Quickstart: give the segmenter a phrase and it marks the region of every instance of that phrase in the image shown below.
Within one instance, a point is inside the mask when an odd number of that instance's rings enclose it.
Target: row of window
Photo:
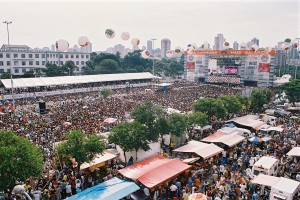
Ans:
[[[20,63],[23,66],[30,65],[28,66],[33,66],[33,63],[34,61],[14,61],[14,66],[19,66]],[[35,61],[35,66],[36,65],[40,65],[41,62],[41,65],[45,65],[45,61],[39,62],[41,61]],[[84,61],[78,62],[80,61],[76,61],[75,64],[77,65],[82,64],[80,65],[84,65]],[[58,64],[58,61],[48,61],[48,63],[53,64]],[[11,65],[10,61],[6,61],[6,66],[10,66]],[[0,61],[0,66],[3,66],[4,64],[4,62],[2,61]],[[62,65],[66,63],[67,62],[61,61],[60,62],[61,66]]]
[[[70,54],[51,54],[52,53],[48,54],[41,54],[41,57],[40,54],[32,54],[27,54],[27,58],[33,58],[33,55],[34,55],[34,58],[45,58],[46,56],[47,55],[47,58],[58,58],[58,56],[59,55],[60,55],[59,57],[61,58],[65,57],[63,58],[75,58],[79,59],[79,57],[83,59],[84,58],[89,59],[89,55],[81,55],[75,54],[77,55],[72,54],[68,55]],[[19,54],[13,54],[13,58],[19,58]],[[26,58],[26,54],[20,54],[20,58]],[[10,58],[10,53],[6,53],[6,58]],[[0,53],[0,58],[3,58],[3,53]]]
[[[22,69],[19,68],[15,68],[14,71],[14,73],[22,73],[20,72],[25,73],[27,71],[32,71],[35,69],[33,68],[20,68]],[[5,73],[5,70],[4,69],[0,69],[0,74]],[[10,73],[10,69],[6,69],[6,72],[9,73]],[[79,68],[76,68],[75,71],[79,71]]]

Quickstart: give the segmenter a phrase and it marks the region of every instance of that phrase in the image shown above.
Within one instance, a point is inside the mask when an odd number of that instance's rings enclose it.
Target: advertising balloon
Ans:
[[[240,45],[240,49],[243,50],[245,50],[247,46],[248,45],[244,42],[243,41]]]
[[[59,39],[61,40],[56,41],[56,49],[59,51],[63,52],[68,50],[69,48],[69,43],[65,40]]]
[[[265,48],[265,51],[268,53],[272,51],[272,47],[269,47],[269,46]]]
[[[140,40],[138,38],[134,38],[131,40],[131,44],[135,46],[138,46],[140,44]]]
[[[188,58],[189,63],[190,62],[194,62],[195,60],[195,56],[193,55],[189,55]]]
[[[288,50],[290,46],[290,44],[285,42],[282,44],[282,49],[284,50]]]
[[[78,40],[78,44],[82,47],[85,47],[89,45],[90,43],[90,42],[87,36],[80,36]]]
[[[146,59],[150,57],[151,54],[150,51],[146,50],[142,51],[141,54],[142,58]]]
[[[289,38],[287,38],[283,41],[286,43],[290,43],[291,41],[291,39]]]
[[[196,50],[192,47],[188,47],[187,50],[188,55],[189,54],[193,54],[193,51]]]
[[[172,50],[168,50],[166,53],[166,57],[170,58],[173,57],[174,53],[174,51]]]
[[[106,29],[105,34],[106,37],[110,39],[114,38],[115,36],[115,31],[111,29]]]
[[[251,50],[255,52],[257,51],[259,47],[257,47],[259,46],[255,44],[251,46]]]
[[[203,45],[203,49],[209,49],[210,47],[210,45],[206,40]]]
[[[229,42],[226,41],[226,43],[225,41],[223,45],[226,47],[229,47],[230,46]]]
[[[297,48],[298,47],[298,43],[294,42],[293,45],[294,48]]]
[[[177,46],[174,51],[177,55],[178,54],[182,53],[182,51],[181,47]]]
[[[130,39],[130,34],[128,32],[124,32],[121,34],[121,38],[126,41]]]

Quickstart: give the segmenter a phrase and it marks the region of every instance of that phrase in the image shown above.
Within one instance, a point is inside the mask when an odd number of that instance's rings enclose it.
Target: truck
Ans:
[[[298,199],[297,194],[299,190],[300,184],[300,182],[293,180],[287,178],[281,177],[277,183],[271,187],[270,198],[270,200],[291,200]]]
[[[256,162],[254,164],[252,168],[252,172],[253,176],[256,176],[261,173],[266,175],[275,176],[277,175],[278,171],[279,160],[273,157],[269,156],[264,156],[261,158]]]

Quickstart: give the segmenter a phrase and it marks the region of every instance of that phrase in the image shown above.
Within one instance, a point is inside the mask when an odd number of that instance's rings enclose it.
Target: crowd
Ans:
[[[59,200],[75,194],[85,189],[116,176],[120,177],[118,170],[121,164],[113,160],[106,168],[102,168],[98,171],[77,172],[76,166],[68,166],[64,163],[55,160],[54,143],[65,140],[66,134],[73,129],[77,129],[89,134],[108,132],[116,124],[130,120],[130,112],[137,106],[149,101],[162,106],[165,108],[170,107],[185,112],[191,111],[193,103],[201,97],[217,97],[224,94],[230,94],[241,93],[242,87],[229,87],[210,85],[201,85],[193,83],[175,83],[168,92],[145,91],[145,88],[132,88],[129,92],[124,89],[114,90],[112,95],[106,99],[99,97],[99,93],[84,93],[45,97],[41,99],[23,99],[16,102],[15,118],[11,113],[0,115],[0,129],[12,130],[22,137],[27,138],[33,143],[41,147],[45,155],[45,160],[43,177],[38,179],[31,178],[27,180],[25,187],[34,200],[44,199]],[[287,117],[282,116],[277,121],[278,125],[284,125],[285,129],[283,133],[272,133],[270,142],[252,143],[247,140],[233,148],[224,147],[225,151],[222,156],[212,158],[208,160],[195,162],[190,170],[165,183],[157,188],[150,190],[141,185],[141,189],[149,199],[188,199],[188,195],[192,192],[201,192],[207,195],[208,199],[263,199],[268,196],[269,187],[258,187],[250,182],[251,174],[249,170],[255,161],[264,155],[270,155],[278,158],[281,162],[278,176],[289,176],[293,179],[300,179],[300,175],[296,175],[300,168],[299,161],[295,158],[287,158],[286,153],[294,146],[300,144],[299,139],[298,123]],[[40,116],[37,112],[37,103],[41,100],[45,101],[49,110],[48,114]],[[214,120],[212,132],[223,126],[225,121]],[[174,154],[167,149],[164,156],[181,158],[190,155]],[[114,118],[118,120],[114,123],[105,123],[106,118]],[[10,102],[3,102],[3,107],[9,107]],[[257,135],[260,133],[252,133]]]

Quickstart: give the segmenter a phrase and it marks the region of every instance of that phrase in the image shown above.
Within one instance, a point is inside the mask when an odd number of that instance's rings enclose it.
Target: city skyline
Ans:
[[[0,21],[13,21],[9,26],[11,44],[20,44],[38,48],[49,47],[57,40],[64,39],[70,43],[70,47],[78,45],[77,41],[80,35],[87,35],[93,45],[93,51],[103,51],[118,44],[122,44],[127,48],[132,48],[130,40],[124,42],[120,37],[122,32],[127,31],[131,34],[131,38],[136,37],[141,40],[140,48],[147,45],[147,40],[154,38],[158,39],[154,43],[155,48],[159,47],[161,38],[169,38],[172,42],[172,49],[177,46],[184,48],[190,43],[195,43],[199,46],[208,41],[212,47],[214,43],[214,37],[221,32],[232,47],[234,41],[246,43],[255,37],[259,39],[260,47],[270,46],[274,47],[279,42],[288,37],[292,39],[299,37],[299,10],[300,3],[296,1],[258,1],[250,2],[245,0],[239,1],[220,1],[161,1],[144,1],[140,2],[134,1],[90,1],[86,2],[80,1],[73,2],[69,1],[56,2],[40,1],[0,1]],[[0,30],[0,44],[7,44],[6,24],[1,23]],[[111,39],[106,38],[104,33],[107,28],[115,30],[116,34],[115,38]],[[50,10],[46,14],[45,10]]]

